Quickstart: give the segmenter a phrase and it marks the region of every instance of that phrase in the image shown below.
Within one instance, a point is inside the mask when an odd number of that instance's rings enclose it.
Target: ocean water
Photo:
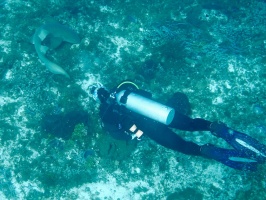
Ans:
[[[166,101],[176,91],[186,93],[192,106],[192,117],[201,117],[211,121],[220,120],[234,129],[244,132],[266,144],[265,120],[266,112],[265,82],[266,72],[266,35],[265,31],[266,19],[266,2],[261,0],[244,1],[176,0],[153,1],[141,0],[76,0],[6,0],[0,2],[0,168],[0,199],[97,199],[116,200],[121,199],[144,200],[163,199],[169,200],[182,199],[237,199],[266,199],[265,165],[261,165],[256,172],[246,172],[235,170],[209,159],[184,155],[162,147],[145,137],[140,141],[124,142],[113,139],[102,129],[98,114],[98,105],[89,94],[89,86],[97,82],[101,83],[107,88],[115,87],[120,81],[127,79],[133,80],[143,89],[152,92],[155,99]],[[64,43],[55,49],[51,49],[46,53],[47,58],[58,64],[70,75],[70,80],[61,75],[52,74],[40,61],[31,40],[36,28],[52,20],[70,27],[78,33],[81,39],[79,44]],[[186,139],[201,144],[211,143],[223,147],[228,147],[224,141],[216,138],[207,132],[193,132],[175,131]]]

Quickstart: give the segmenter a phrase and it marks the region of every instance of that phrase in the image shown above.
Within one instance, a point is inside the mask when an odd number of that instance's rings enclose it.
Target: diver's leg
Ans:
[[[210,130],[210,126],[211,122],[200,118],[197,118],[193,119],[183,114],[176,112],[173,120],[169,126],[170,127],[175,128],[180,130],[191,131],[208,131]]]
[[[264,163],[266,160],[266,146],[260,143],[260,142],[253,138],[243,133],[233,130],[229,128],[224,124],[219,122],[213,122],[210,126],[211,133],[214,135],[223,139],[232,146],[232,147],[241,152],[243,152],[248,155],[251,159],[255,159],[256,160],[260,163]]]
[[[183,139],[166,126],[162,124],[157,123],[152,126],[142,126],[142,129],[145,135],[159,144],[165,147],[185,154],[192,155],[196,155],[200,156],[201,155],[200,150],[200,146],[192,142],[187,141]]]
[[[257,167],[258,162],[256,160],[252,159],[248,155],[243,152],[233,149],[229,149],[219,148],[209,144],[201,146],[189,141],[186,141],[179,136],[175,133],[165,126],[159,124],[156,126],[150,127],[149,130],[144,130],[144,134],[146,135],[159,144],[173,150],[178,151],[185,154],[192,155],[201,156],[218,161],[232,168],[242,170],[246,170],[255,171]]]
[[[187,117],[190,115],[191,111],[191,107],[188,98],[185,94],[180,92],[175,92],[172,96],[165,104],[175,109],[175,115],[170,127],[175,128],[182,130],[189,131],[205,131],[209,130],[210,122],[206,120],[198,118],[194,119]]]

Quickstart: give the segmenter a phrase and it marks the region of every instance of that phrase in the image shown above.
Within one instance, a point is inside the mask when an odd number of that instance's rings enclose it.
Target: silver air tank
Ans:
[[[132,111],[154,120],[162,123],[166,125],[169,125],[172,121],[174,117],[176,111],[172,108],[145,97],[137,94],[133,92],[131,92],[125,97],[126,99],[125,103],[123,100],[121,103],[121,99],[124,95],[126,91],[124,90],[123,90],[116,94],[116,100],[119,105],[123,105],[128,109]]]

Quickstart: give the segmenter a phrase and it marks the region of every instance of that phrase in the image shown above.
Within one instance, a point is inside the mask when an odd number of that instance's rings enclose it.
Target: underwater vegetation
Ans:
[[[88,149],[83,152],[83,157],[86,159],[90,157],[95,156],[95,152],[91,149]]]
[[[5,0],[1,0],[0,2],[0,6],[2,6],[7,2]]]
[[[175,92],[167,102],[167,105],[175,109],[175,111],[186,115],[189,116],[191,113],[192,112],[188,97],[183,93],[179,92]]]
[[[185,37],[185,33],[189,30],[191,29],[191,25],[190,25],[187,23],[175,21],[163,21],[159,22],[156,22],[149,25],[146,30],[144,36],[145,39],[154,45],[161,45],[167,43],[171,41],[180,39],[182,37],[180,36]]]
[[[193,199],[265,199],[265,181],[264,168],[257,174],[245,174],[229,169],[210,160],[200,159],[180,154],[161,147],[146,138],[141,141],[126,142],[113,139],[100,125],[97,105],[88,96],[85,90],[93,81],[99,81],[109,88],[126,79],[133,80],[143,89],[152,92],[154,97],[161,100],[182,113],[190,115],[193,108],[193,117],[203,116],[210,120],[220,120],[264,140],[266,132],[265,117],[265,42],[266,2],[262,0],[251,1],[209,0],[166,1],[118,0],[82,1],[62,0],[0,0],[0,45],[0,144],[1,159],[0,172],[0,199]],[[49,48],[46,57],[57,63],[70,74],[70,79],[50,73],[42,65],[30,40],[34,31],[51,17],[60,23],[73,28],[81,38],[80,44],[73,45],[66,43],[56,48],[54,35],[48,35],[41,43]],[[179,132],[189,140],[196,140],[201,143],[214,142],[222,146],[220,141],[201,133],[189,133]],[[222,98],[223,103],[212,105],[212,99]],[[253,104],[255,96],[263,100],[259,103]],[[12,102],[4,100],[10,98]]]
[[[13,184],[12,183],[12,174],[11,169],[0,166],[0,180],[1,178],[0,185],[0,191],[4,193],[9,199],[12,199],[16,197],[16,192]]]
[[[86,126],[88,125],[89,121],[89,117],[87,112],[83,111],[71,111],[71,112],[60,114],[48,114],[44,116],[41,123],[41,127],[44,132],[48,134],[51,134],[55,136],[66,140],[70,139],[74,130],[76,125],[82,123]]]
[[[149,59],[150,60],[147,60],[143,63],[141,67],[141,71],[140,73],[145,79],[145,80],[149,81],[154,78],[155,78],[155,76],[159,68],[160,63],[157,62],[153,60]]]
[[[182,191],[180,191],[170,194],[167,198],[167,200],[189,200],[187,199],[192,200],[201,200],[203,199],[203,195],[199,192],[193,188],[186,188]]]
[[[262,105],[261,105],[257,103],[258,104],[254,104],[253,107],[253,112],[259,115],[266,113],[265,112],[265,110]]]

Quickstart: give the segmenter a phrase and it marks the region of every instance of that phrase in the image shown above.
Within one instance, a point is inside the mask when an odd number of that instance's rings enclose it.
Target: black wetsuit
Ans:
[[[211,122],[203,119],[193,119],[183,114],[176,112],[173,120],[171,124],[167,126],[163,124],[142,116],[133,112],[127,110],[122,106],[116,104],[112,104],[102,103],[100,107],[100,115],[105,128],[114,138],[122,140],[131,140],[131,134],[129,130],[131,126],[135,124],[139,130],[143,131],[143,135],[147,136],[159,144],[171,149],[181,152],[185,154],[194,155],[201,155],[200,150],[200,146],[192,142],[186,141],[179,136],[170,129],[173,128],[188,131],[205,131],[209,130]]]
[[[175,109],[175,113],[173,121],[168,126],[131,111],[122,106],[118,105],[113,94],[118,91],[118,89],[114,90],[115,92],[111,94],[103,88],[97,89],[97,98],[101,101],[100,110],[100,114],[104,127],[114,138],[122,140],[130,140],[135,137],[140,137],[138,133],[142,133],[159,144],[167,148],[189,155],[203,156],[212,159],[214,159],[230,167],[241,170],[248,170],[255,171],[258,164],[266,163],[266,146],[246,134],[228,128],[225,124],[217,122],[212,122],[199,118],[193,119],[187,116],[190,110],[188,98],[184,94],[176,92],[165,105],[167,105]],[[183,139],[175,133],[172,129],[175,129],[187,131],[209,131],[215,136],[223,139],[234,148],[229,149],[217,147],[211,144],[200,145]],[[135,88],[126,87],[126,93],[128,94],[132,91],[140,95],[141,90],[136,90],[136,86]],[[127,95],[121,97],[120,102],[121,103],[121,99],[127,101]],[[151,98],[151,95],[146,95],[144,91],[143,95],[147,98]],[[126,84],[122,85],[120,84],[118,88],[121,90],[123,86],[127,86]]]

